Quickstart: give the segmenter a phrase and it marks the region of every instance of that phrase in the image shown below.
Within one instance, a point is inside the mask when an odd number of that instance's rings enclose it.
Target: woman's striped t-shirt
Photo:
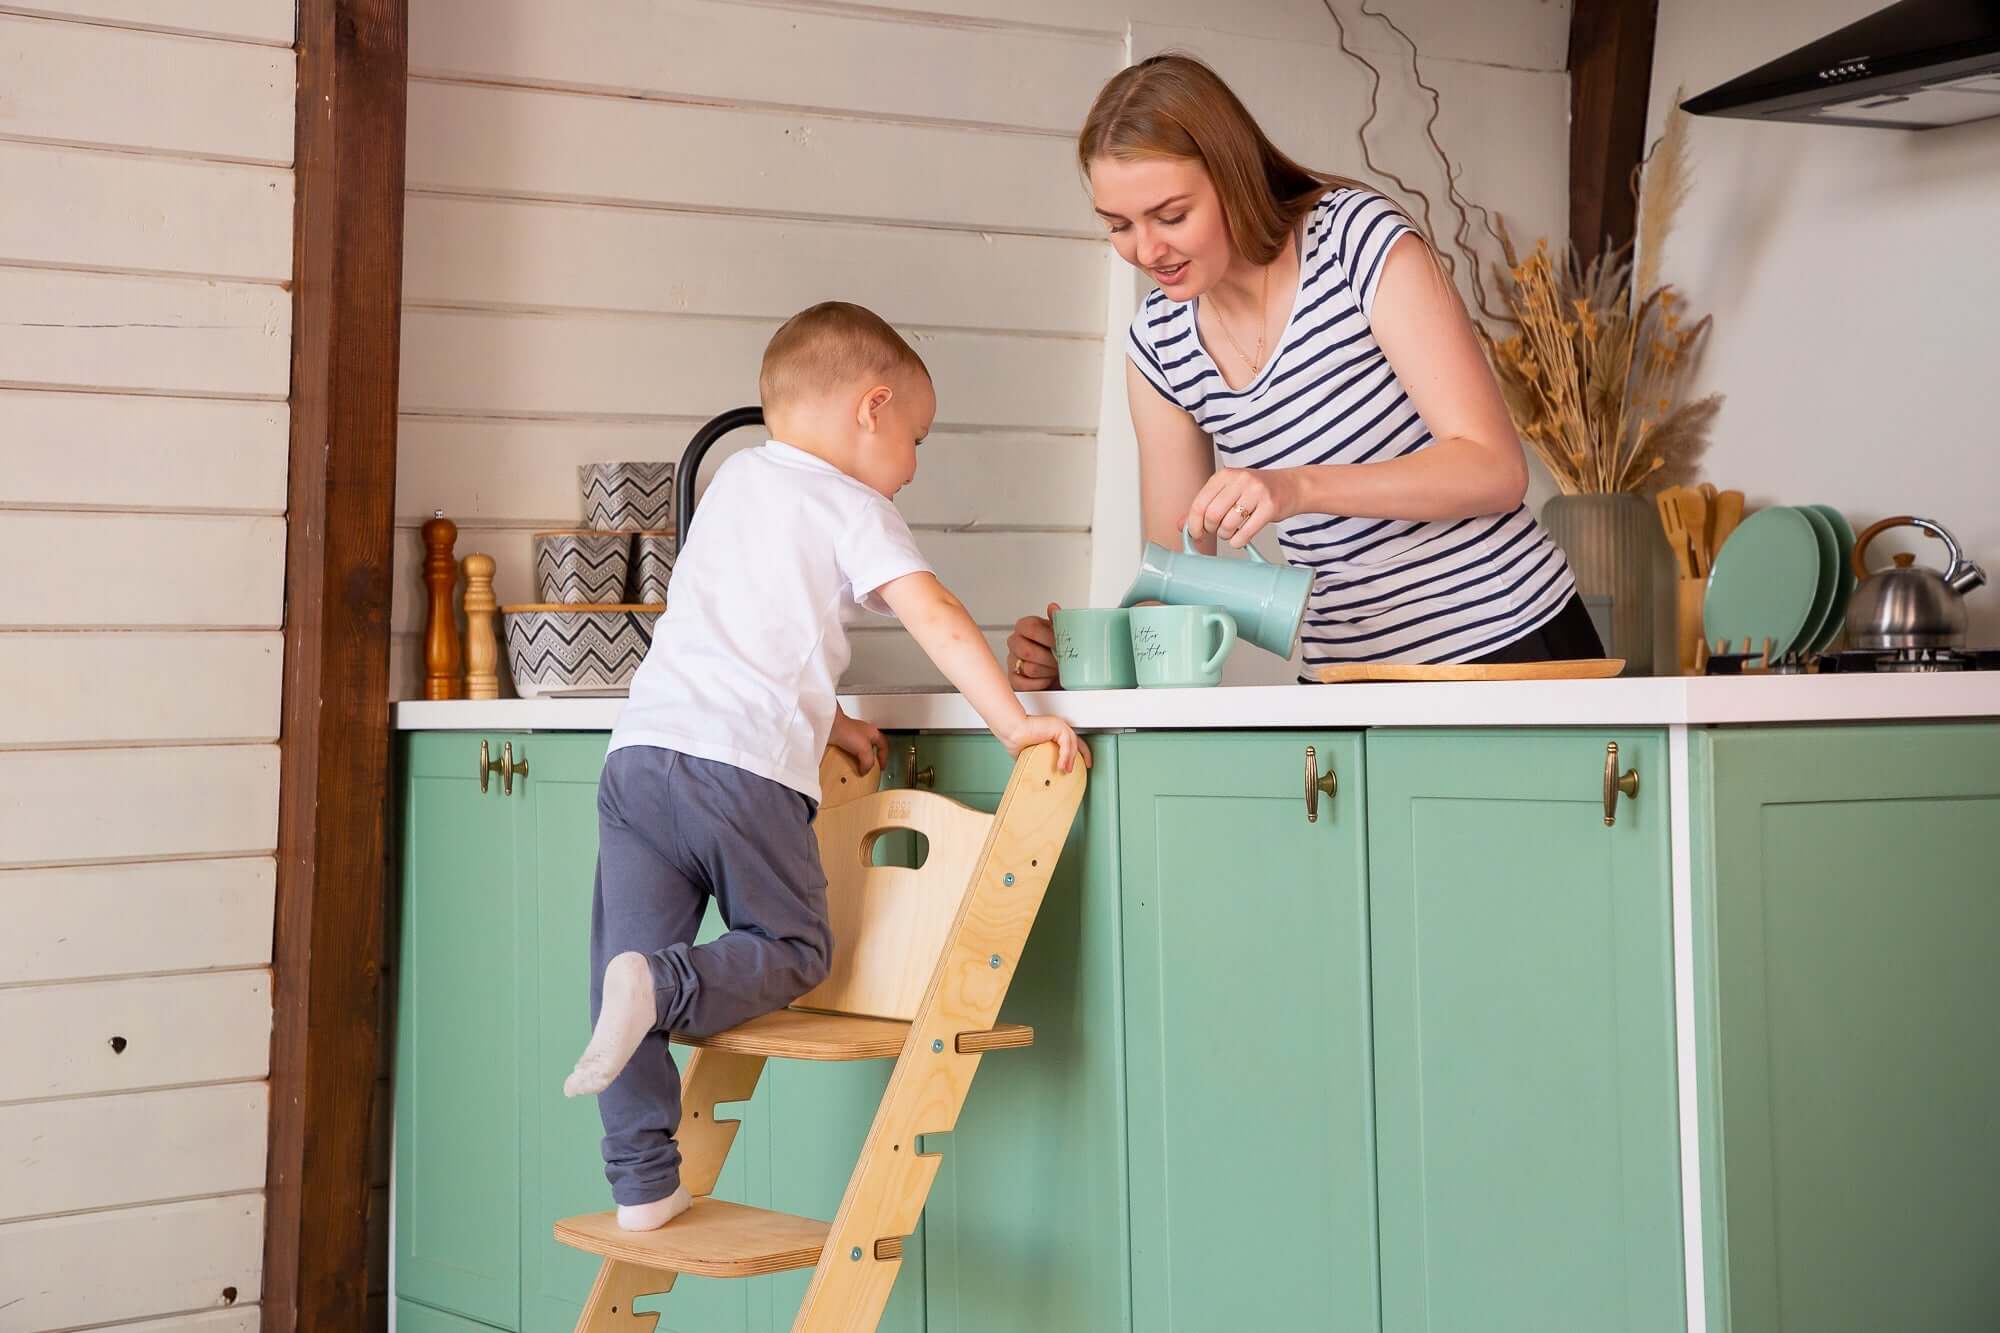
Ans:
[[[1434,439],[1372,334],[1370,315],[1386,252],[1412,226],[1385,197],[1368,191],[1340,187],[1323,196],[1307,218],[1300,244],[1300,282],[1288,324],[1262,371],[1241,390],[1230,390],[1196,332],[1196,301],[1178,303],[1154,289],[1131,324],[1127,351],[1147,379],[1212,437],[1222,466],[1248,468],[1361,463],[1407,456],[1430,445]],[[1452,521],[1418,521],[1301,514],[1277,524],[1284,557],[1316,574],[1300,640],[1306,665],[1379,661],[1446,663],[1472,661],[1520,639],[1553,617],[1574,592],[1573,578],[1559,549],[1523,506],[1511,512]]]

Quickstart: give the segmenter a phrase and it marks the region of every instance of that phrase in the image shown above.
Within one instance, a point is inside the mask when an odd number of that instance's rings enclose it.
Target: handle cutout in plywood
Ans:
[[[927,862],[930,854],[930,840],[924,832],[915,829],[890,825],[870,832],[862,838],[860,846],[860,862],[864,868],[889,867],[921,870]]]

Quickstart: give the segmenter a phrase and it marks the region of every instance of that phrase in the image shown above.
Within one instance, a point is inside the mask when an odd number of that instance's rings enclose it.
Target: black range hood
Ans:
[[[2000,0],[1903,0],[1681,104],[1688,113],[1753,119],[1920,130],[2000,116]]]

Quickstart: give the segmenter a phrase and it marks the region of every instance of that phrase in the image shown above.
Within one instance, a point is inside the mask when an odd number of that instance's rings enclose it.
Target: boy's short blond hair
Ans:
[[[899,371],[929,376],[923,360],[888,323],[868,309],[848,302],[830,301],[814,305],[790,318],[774,335],[764,353],[759,378],[759,396],[767,418],[777,408],[867,380],[884,383]]]

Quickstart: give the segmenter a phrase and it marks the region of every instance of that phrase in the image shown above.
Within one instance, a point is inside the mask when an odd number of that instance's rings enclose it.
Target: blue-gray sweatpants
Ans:
[[[832,951],[823,874],[812,824],[816,805],[796,790],[733,766],[658,748],[633,746],[610,753],[598,790],[600,842],[592,913],[590,1015],[594,1025],[601,1007],[604,965],[620,952],[639,951],[649,959],[656,999],[656,1024],[617,1079],[598,1096],[606,1171],[617,1204],[643,1204],[667,1197],[679,1186],[680,1153],[674,1138],[681,1116],[679,1072],[669,1049],[668,1032],[710,1035],[786,1005],[824,980]],[[729,932],[699,947],[693,942],[711,894]]]

